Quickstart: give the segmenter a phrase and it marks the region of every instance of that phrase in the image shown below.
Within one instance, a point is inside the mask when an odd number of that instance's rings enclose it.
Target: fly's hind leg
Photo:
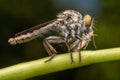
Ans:
[[[50,56],[51,56],[48,60],[44,61],[46,62],[50,61],[55,55],[57,52],[48,41],[49,40],[45,40],[44,39],[43,44],[46,50],[49,55]]]
[[[51,56],[48,60],[44,61],[47,62],[53,59],[57,52],[52,46],[51,43],[61,43],[66,42],[60,37],[54,36],[50,36],[46,38],[45,38],[43,42],[43,44],[46,50],[49,55],[50,56]]]

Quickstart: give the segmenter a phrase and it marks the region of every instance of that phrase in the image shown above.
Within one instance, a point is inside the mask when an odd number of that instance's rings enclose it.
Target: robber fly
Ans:
[[[43,36],[49,32],[52,31],[58,31],[58,32],[61,36],[52,35],[47,37],[43,40],[43,44],[47,52],[51,57],[47,60],[45,62],[49,61],[56,55],[57,51],[52,47],[51,43],[55,43],[59,44],[61,43],[65,43],[65,44],[68,49],[68,51],[71,55],[71,62],[73,62],[74,61],[72,56],[72,52],[75,51],[76,51],[80,52],[82,40],[83,40],[85,35],[86,35],[90,32],[93,31],[93,25],[92,27],[93,21],[93,20],[91,16],[89,15],[83,15],[80,13],[76,11],[72,10],[66,10],[58,14],[56,19],[50,21],[36,26],[29,29],[23,31],[16,34],[15,35],[15,36],[9,39],[8,42],[13,45],[24,43],[32,40],[39,37]],[[70,41],[74,40],[72,41],[74,41],[70,46]],[[85,44],[86,46],[86,43]]]

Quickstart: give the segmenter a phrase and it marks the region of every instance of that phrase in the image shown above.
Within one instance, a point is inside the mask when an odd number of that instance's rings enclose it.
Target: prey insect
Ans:
[[[44,62],[47,62],[51,60],[56,55],[57,51],[53,48],[51,44],[54,43],[55,43],[59,44],[64,43],[68,49],[69,54],[70,52],[71,63],[74,62],[72,54],[73,51],[78,51],[79,53],[79,61],[81,61],[81,57],[80,50],[86,46],[88,45],[86,44],[88,44],[90,40],[93,35],[93,20],[91,16],[89,15],[83,15],[80,13],[76,11],[72,10],[66,10],[58,14],[56,19],[50,21],[36,26],[29,29],[27,29],[23,31],[16,34],[15,35],[15,36],[9,39],[8,42],[13,45],[19,44],[23,43],[28,42],[36,38],[43,36],[48,33],[53,31],[57,31],[60,36],[57,36],[56,34],[49,36],[48,36],[43,40],[43,44],[47,52],[51,57],[47,60]],[[71,40],[74,43],[70,44]]]

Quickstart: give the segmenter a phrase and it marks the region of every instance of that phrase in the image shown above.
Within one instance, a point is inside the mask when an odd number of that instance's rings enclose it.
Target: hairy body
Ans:
[[[78,12],[73,10],[66,10],[62,12],[57,15],[57,19],[52,20],[48,22],[38,25],[29,29],[23,31],[16,34],[15,35],[15,36],[9,39],[8,42],[13,45],[24,43],[32,40],[39,37],[44,36],[44,34],[47,34],[52,31],[58,31],[58,32],[61,36],[52,35],[45,38],[43,42],[44,45],[46,50],[50,56],[52,56],[51,58],[46,61],[48,61],[52,59],[57,52],[52,46],[50,43],[65,43],[67,47],[69,52],[71,53],[71,58],[73,63],[72,53],[70,52],[74,51],[78,51],[80,52],[82,41],[83,37],[88,34],[88,33],[93,31],[93,21],[90,15],[85,15],[85,16]],[[68,43],[72,40],[75,40],[72,45],[71,45]],[[89,38],[88,41],[89,43]]]

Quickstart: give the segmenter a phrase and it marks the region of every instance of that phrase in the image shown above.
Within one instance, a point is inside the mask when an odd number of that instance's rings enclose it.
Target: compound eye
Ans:
[[[87,29],[88,28],[91,26],[92,22],[92,17],[91,16],[87,14],[88,15],[85,15],[84,19],[84,23]]]

